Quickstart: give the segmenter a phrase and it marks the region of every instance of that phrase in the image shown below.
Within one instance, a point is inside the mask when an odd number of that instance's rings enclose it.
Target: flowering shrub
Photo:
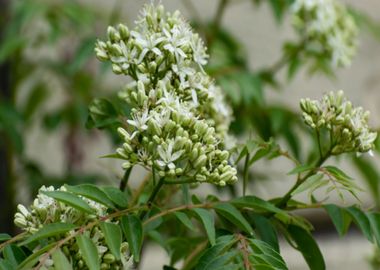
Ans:
[[[30,208],[19,204],[14,223],[24,232],[12,238],[0,234],[1,269],[135,269],[141,261],[145,244],[155,240],[169,253],[170,261],[164,269],[231,269],[289,269],[281,254],[278,237],[280,233],[303,255],[310,269],[317,270],[326,269],[324,259],[311,232],[313,228],[309,221],[292,210],[323,207],[329,215],[339,234],[344,235],[353,221],[369,240],[380,245],[379,227],[380,213],[363,211],[359,206],[342,207],[325,203],[327,198],[319,199],[312,195],[315,190],[327,186],[326,194],[336,190],[343,199],[347,192],[355,196],[359,188],[353,179],[337,167],[324,164],[330,157],[352,152],[371,154],[377,134],[368,127],[368,114],[360,107],[355,107],[343,97],[343,92],[325,94],[320,101],[304,99],[300,102],[304,121],[314,132],[319,152],[307,162],[300,161],[273,140],[249,139],[245,144],[234,144],[228,132],[232,117],[232,111],[224,99],[223,92],[206,72],[207,56],[206,49],[199,35],[194,33],[189,25],[178,12],[168,13],[162,5],[149,4],[144,7],[133,31],[123,24],[108,28],[106,41],[97,41],[95,51],[99,60],[111,62],[114,73],[128,76],[130,81],[119,94],[123,108],[128,108],[126,115],[110,109],[113,105],[97,100],[90,108],[90,120],[100,127],[116,116],[122,120],[118,122],[117,130],[123,142],[111,157],[122,159],[124,172],[119,188],[84,184],[75,186],[65,185],[58,189],[42,187]],[[328,39],[356,30],[341,28],[341,21],[352,23],[340,6],[331,1],[319,1],[333,6],[329,10],[313,1],[294,1],[293,10],[299,18],[298,27],[305,27],[308,37],[305,42],[327,42],[327,56],[335,65],[346,65],[351,57],[351,51],[342,56]],[[294,163],[294,167],[288,174],[297,176],[293,186],[283,197],[266,200],[247,194],[247,185],[250,179],[249,169],[256,161],[265,158],[285,157]],[[208,182],[220,187],[238,185],[238,175],[243,186],[243,194],[224,200],[212,195],[201,199],[192,192],[201,183]],[[131,171],[137,165],[147,168],[148,176],[135,191],[128,184]],[[334,18],[321,30],[314,20],[323,20],[324,12],[334,12]],[[298,202],[292,197],[306,191],[310,193],[311,203]],[[349,36],[344,42],[350,43],[353,37]],[[237,174],[242,164],[242,174]]]

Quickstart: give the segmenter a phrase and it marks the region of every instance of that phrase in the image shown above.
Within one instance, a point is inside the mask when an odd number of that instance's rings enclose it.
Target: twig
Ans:
[[[244,179],[243,177],[243,196],[247,195],[246,194],[246,190],[248,181],[249,173],[249,166],[250,156],[249,152],[246,156],[245,161],[243,175]]]
[[[144,224],[144,226],[153,221],[163,216],[165,216],[172,213],[184,210],[187,210],[197,208],[212,208],[213,204],[211,203],[207,203],[203,204],[185,205],[165,210],[155,215],[144,221],[143,226]]]
[[[240,251],[241,249],[243,256],[244,268],[247,270],[253,270],[252,264],[250,263],[249,258],[249,251],[246,239],[241,233],[237,234],[237,238],[241,245]]]
[[[182,270],[186,269],[186,268],[200,252],[202,252],[207,245],[208,244],[208,240],[201,242],[190,254],[184,261],[182,268]]]
[[[21,233],[10,239],[6,241],[1,244],[0,245],[0,250],[2,249],[7,245],[17,241],[25,237],[27,233],[28,232],[24,232],[22,233]]]
[[[149,208],[150,208],[154,201],[161,188],[164,184],[165,181],[163,177],[161,177],[156,186],[154,188],[146,204],[148,207]],[[139,214],[140,219],[143,219],[148,211],[144,210]]]
[[[305,181],[311,176],[315,173],[315,169],[319,168],[330,156],[331,149],[326,153],[326,155],[320,157],[316,163],[315,166],[314,170],[310,170],[304,177],[298,179],[294,185],[284,196],[276,205],[279,208],[283,208],[291,198],[293,191],[295,190]]]
[[[119,188],[121,191],[125,191],[126,188],[128,183],[131,172],[133,167],[131,167],[126,170],[122,179],[120,182]]]
[[[136,191],[133,197],[132,196],[131,205],[135,205],[138,198],[143,191],[146,184],[149,180],[151,177],[151,173],[148,173],[145,177]]]

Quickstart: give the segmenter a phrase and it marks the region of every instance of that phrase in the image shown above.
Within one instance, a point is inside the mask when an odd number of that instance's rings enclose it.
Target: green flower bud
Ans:
[[[120,68],[121,67],[115,64],[112,64],[112,69],[114,73],[118,75],[123,73],[122,69]]]
[[[199,156],[197,160],[193,163],[195,164],[193,164],[195,168],[199,168],[205,165],[207,161],[207,157],[204,153],[203,155]]]
[[[107,29],[108,38],[113,42],[118,42],[120,40],[120,36],[119,34],[114,27],[110,26]]]
[[[127,41],[129,38],[130,33],[128,27],[123,24],[119,24],[118,26],[118,30],[121,38],[122,40]]]
[[[205,182],[207,179],[207,177],[201,174],[197,174],[196,176],[196,180],[200,182]]]
[[[102,257],[104,258],[102,258],[105,263],[110,264],[111,264],[116,261],[116,259],[113,254],[109,253],[106,254]]]

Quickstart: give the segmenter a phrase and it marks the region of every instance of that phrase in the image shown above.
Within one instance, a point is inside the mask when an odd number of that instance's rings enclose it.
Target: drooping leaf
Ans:
[[[272,224],[268,219],[261,215],[254,214],[250,215],[254,223],[255,227],[255,232],[260,236],[261,240],[265,242],[271,246],[275,251],[279,252],[279,245],[277,233]]]
[[[226,203],[219,203],[214,206],[215,211],[222,216],[228,220],[234,225],[238,227],[240,229],[250,234],[252,234],[253,230],[249,223],[247,221],[244,217],[232,204]]]
[[[378,247],[380,247],[380,214],[378,213],[367,213],[367,216],[369,220],[371,226],[372,234],[376,242]]]
[[[200,208],[194,208],[192,210],[201,221],[205,228],[206,232],[206,233],[211,244],[212,245],[216,244],[215,243],[215,225],[214,216],[208,210]]]
[[[122,241],[122,234],[121,230],[119,226],[115,224],[107,222],[100,222],[100,227],[102,231],[105,238],[106,243],[110,250],[117,260],[120,260],[121,256],[120,249]]]
[[[29,237],[20,244],[21,245],[25,245],[33,242],[38,240],[53,236],[62,234],[67,232],[76,228],[76,226],[72,224],[66,223],[50,223],[52,224],[47,224],[43,226],[40,230]]]
[[[53,242],[34,252],[28,257],[19,265],[18,264],[17,270],[29,270],[33,268],[33,267],[38,261],[40,257],[41,256],[53,247],[53,246],[57,244]]]
[[[175,215],[179,221],[183,224],[189,229],[193,231],[195,231],[194,225],[193,224],[190,219],[185,213],[181,212],[175,212]]]
[[[285,262],[279,253],[272,248],[273,247],[264,242],[260,240],[256,239],[249,239],[248,242],[253,251],[250,257],[252,261],[255,268],[256,269],[260,269],[256,266],[262,265],[265,263],[269,267],[271,267],[267,269],[273,269],[286,270],[288,269]]]
[[[0,258],[0,270],[13,270],[14,268],[14,266],[8,261]]]
[[[289,225],[287,231],[290,235],[297,245],[298,249],[302,254],[306,262],[311,270],[325,270],[326,266],[321,252],[319,248],[312,235],[301,227]]]
[[[112,187],[106,186],[108,187],[101,187],[101,188],[107,195],[109,199],[113,201],[113,203],[123,208],[127,208],[128,206],[128,199],[127,194],[119,190],[118,188]]]
[[[342,236],[346,234],[351,222],[351,218],[345,210],[333,204],[328,204],[323,206],[329,215],[334,225],[340,236]]]
[[[73,194],[68,192],[60,191],[42,191],[43,194],[47,196],[51,197],[57,200],[75,208],[83,212],[89,213],[90,214],[94,213],[94,209],[89,206],[85,201],[76,195]]]
[[[232,235],[228,235],[220,237],[216,240],[216,242],[212,247],[205,251],[199,260],[197,265],[194,270],[210,270],[215,269],[218,263],[220,267],[220,261],[216,261],[216,260],[221,257],[219,256],[229,250],[237,241]]]
[[[8,262],[15,268],[23,261],[27,258],[27,257],[25,253],[21,248],[16,245],[12,244],[8,245],[4,248],[3,253],[4,259]]]
[[[74,186],[65,185],[66,189],[70,192],[90,199],[106,206],[109,208],[115,208],[114,204],[113,203],[108,197],[105,192],[96,186],[91,184],[83,184]]]
[[[73,269],[71,264],[67,258],[61,250],[62,249],[57,249],[56,251],[52,253],[52,259],[54,263],[54,269],[57,270],[71,270]]]
[[[373,242],[373,239],[371,231],[371,226],[367,216],[359,209],[355,207],[352,206],[345,209],[351,216],[355,224],[359,227],[363,234],[369,241]]]
[[[123,232],[129,244],[135,262],[139,262],[140,258],[140,254],[143,242],[143,227],[141,222],[139,218],[135,215],[130,214],[132,215],[123,216],[121,219],[121,224]]]
[[[363,177],[367,184],[369,188],[369,191],[372,193],[378,204],[380,204],[380,174],[375,165],[374,163],[369,160],[362,157],[358,158],[357,157],[353,159],[354,166],[355,165]]]
[[[76,237],[76,241],[83,257],[86,264],[89,269],[90,270],[100,270],[100,263],[98,253],[98,251],[95,245],[91,239],[86,235],[81,234],[83,235],[79,235]]]

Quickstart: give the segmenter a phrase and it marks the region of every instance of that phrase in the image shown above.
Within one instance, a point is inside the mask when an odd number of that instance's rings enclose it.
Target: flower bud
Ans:
[[[107,29],[107,34],[109,39],[113,42],[118,42],[120,40],[120,36],[119,34],[114,27],[110,26]]]
[[[125,41],[127,41],[129,38],[130,34],[129,30],[127,26],[123,24],[119,24],[118,26],[118,30],[120,35],[120,38]]]

